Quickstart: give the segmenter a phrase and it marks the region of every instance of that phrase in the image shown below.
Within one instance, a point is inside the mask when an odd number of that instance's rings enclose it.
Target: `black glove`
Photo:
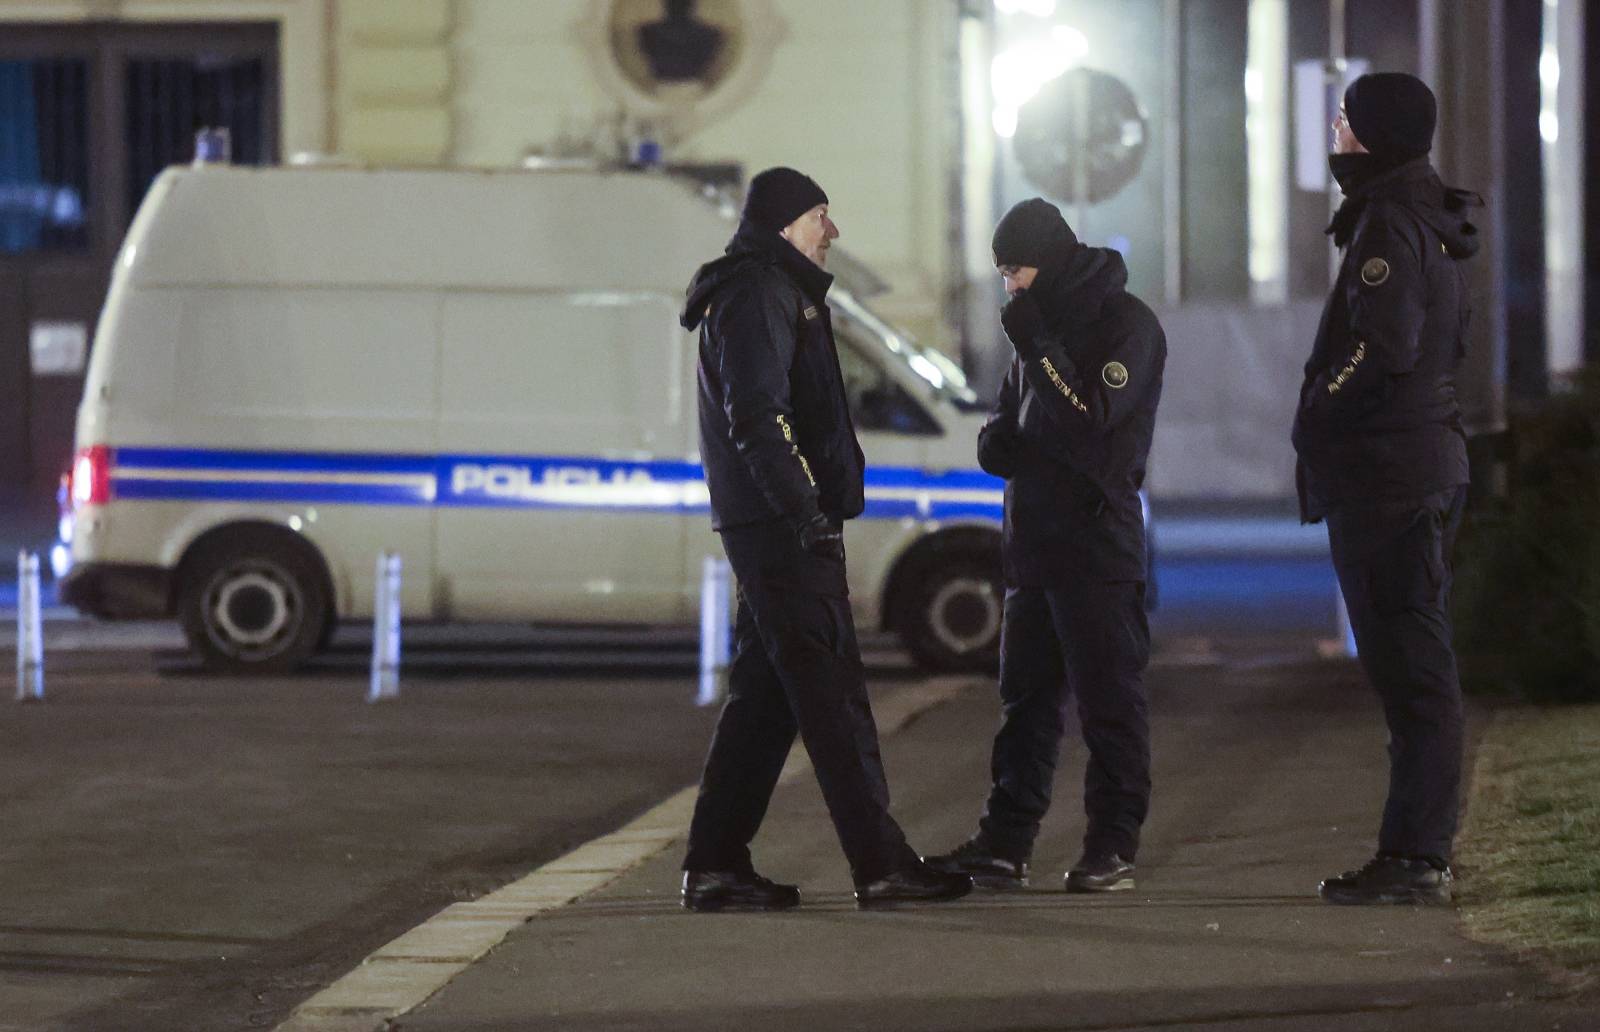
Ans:
[[[1039,340],[1047,331],[1042,311],[1030,291],[1024,290],[1015,295],[1005,304],[1000,313],[1002,325],[1017,354],[1026,361],[1040,355]]]
[[[1015,474],[1020,457],[1020,441],[1013,427],[999,424],[992,419],[985,423],[978,435],[977,455],[980,468],[992,475],[1008,480]]]
[[[815,556],[842,562],[845,558],[845,554],[841,527],[832,521],[823,513],[818,512],[797,523],[796,527],[799,543],[803,551]]]

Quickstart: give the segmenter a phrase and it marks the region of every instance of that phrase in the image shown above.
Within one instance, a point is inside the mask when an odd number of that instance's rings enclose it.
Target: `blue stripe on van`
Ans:
[[[429,504],[428,492],[402,486],[380,485],[347,485],[279,482],[163,480],[158,479],[123,481],[114,479],[114,499],[119,500],[185,501],[249,501],[266,502],[413,506]]]
[[[578,456],[428,455],[263,452],[168,448],[121,448],[113,450],[111,475],[114,498],[132,500],[217,501],[553,509],[619,512],[703,512],[708,508],[701,465],[673,460],[629,461]],[[1003,482],[976,469],[930,473],[911,467],[872,466],[866,471],[867,506],[863,517],[877,519],[1001,519]]]
[[[114,465],[119,468],[147,468],[219,471],[392,473],[431,474],[435,472],[435,458],[425,455],[393,455],[358,453],[314,453],[254,452],[204,449],[124,448],[114,449]]]
[[[871,486],[922,488],[952,490],[1003,490],[1004,484],[1002,480],[980,470],[954,470],[932,473],[911,467],[868,467],[867,480]]]

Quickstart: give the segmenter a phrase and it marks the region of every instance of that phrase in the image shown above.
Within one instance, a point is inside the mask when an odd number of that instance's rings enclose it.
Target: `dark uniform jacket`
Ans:
[[[1003,557],[1008,585],[1058,587],[1074,580],[1141,581],[1146,578],[1146,553],[1139,489],[1143,486],[1166,356],[1165,336],[1152,310],[1125,289],[1127,274],[1121,255],[1109,249],[1079,247],[1042,265],[1031,290],[1044,315],[1048,335],[1032,343],[1036,358],[1015,360],[1004,379],[996,406],[979,435],[978,458],[985,471],[1006,479]]]
[[[864,460],[851,421],[825,296],[833,278],[779,236],[747,222],[741,224],[723,257],[700,268],[691,281],[681,322],[686,329],[700,328],[698,375],[700,437],[714,528],[721,530],[781,518],[801,521],[820,511],[838,522],[859,515],[864,509]]]
[[[1332,230],[1346,252],[1324,311],[1312,355],[1307,363],[1292,438],[1298,456],[1297,481],[1303,522],[1314,522],[1350,502],[1417,498],[1468,483],[1468,464],[1454,377],[1464,353],[1469,307],[1462,261],[1478,251],[1476,232],[1465,213],[1482,201],[1470,193],[1445,187],[1424,157],[1391,170],[1350,191]]]

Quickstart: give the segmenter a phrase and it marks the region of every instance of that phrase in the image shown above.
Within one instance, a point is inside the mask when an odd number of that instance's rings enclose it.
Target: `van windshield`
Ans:
[[[855,324],[882,345],[884,351],[930,386],[935,395],[964,411],[982,411],[983,407],[959,366],[935,349],[921,346],[913,339],[879,317],[848,291],[836,285],[829,295],[830,306],[844,319]]]

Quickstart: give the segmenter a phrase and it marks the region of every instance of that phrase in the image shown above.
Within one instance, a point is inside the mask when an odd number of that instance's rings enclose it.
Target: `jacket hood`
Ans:
[[[680,324],[687,330],[695,330],[708,313],[710,304],[715,295],[730,282],[759,267],[773,263],[771,259],[749,253],[730,253],[703,265],[697,270],[687,288],[685,308],[680,316]]]
[[[793,279],[798,287],[819,304],[824,303],[826,294],[833,281],[833,276],[809,260],[778,234],[748,221],[741,221],[723,256],[701,266],[693,276],[686,291],[686,303],[679,322],[687,330],[695,330],[703,320],[714,297],[730,283],[761,267],[777,266]]]
[[[1442,185],[1439,205],[1420,206],[1416,207],[1417,214],[1435,230],[1452,258],[1461,259],[1470,258],[1480,250],[1481,242],[1477,227],[1469,218],[1472,209],[1485,207],[1483,199],[1478,193]]]
[[[1042,266],[1031,290],[1038,293],[1047,322],[1054,328],[1089,324],[1098,320],[1108,300],[1125,291],[1128,275],[1125,262],[1121,254],[1113,249],[1087,246],[1080,244],[1050,257]]]

